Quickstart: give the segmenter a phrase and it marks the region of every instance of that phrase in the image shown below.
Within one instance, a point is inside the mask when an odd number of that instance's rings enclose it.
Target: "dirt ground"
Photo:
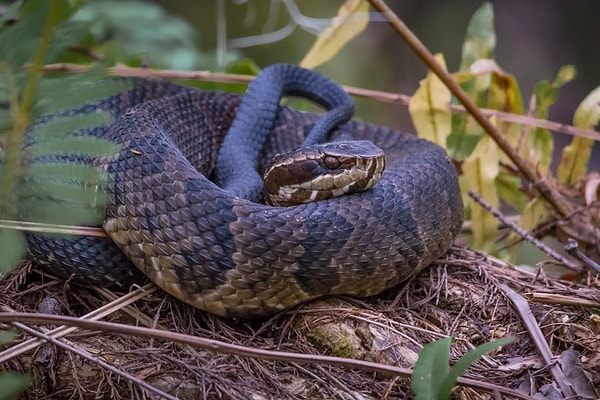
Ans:
[[[0,281],[0,305],[3,311],[56,313],[60,315],[80,317],[92,313],[89,318],[154,329],[153,338],[116,332],[78,329],[53,335],[61,338],[58,344],[39,344],[31,339],[35,333],[24,333],[21,326],[28,326],[48,337],[49,325],[21,324],[16,339],[0,348],[0,369],[21,371],[33,377],[34,385],[21,397],[25,399],[137,399],[170,397],[185,399],[212,398],[239,399],[405,399],[412,398],[409,373],[423,345],[447,336],[455,337],[450,356],[451,365],[475,346],[503,337],[514,337],[513,343],[484,356],[469,369],[453,394],[454,399],[527,399],[598,398],[600,385],[600,279],[590,274],[572,282],[521,270],[499,260],[456,246],[444,258],[407,283],[369,299],[331,298],[317,300],[264,320],[248,321],[225,320],[191,308],[148,284],[123,296],[102,288],[91,288],[50,278],[29,263]],[[198,345],[186,344],[170,336],[172,332],[191,335],[201,341]],[[157,389],[153,392],[143,384],[148,384]]]

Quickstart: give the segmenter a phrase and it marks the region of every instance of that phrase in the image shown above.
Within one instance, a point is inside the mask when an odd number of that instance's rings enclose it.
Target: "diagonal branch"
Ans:
[[[379,11],[387,18],[388,22],[404,39],[407,43],[448,88],[452,93],[463,105],[469,113],[481,126],[518,168],[524,177],[533,185],[560,216],[564,217],[570,214],[570,207],[567,201],[544,177],[515,151],[505,138],[499,133],[493,124],[489,121],[460,87],[435,59],[431,52],[426,47],[387,5],[383,0],[369,0],[372,7]]]

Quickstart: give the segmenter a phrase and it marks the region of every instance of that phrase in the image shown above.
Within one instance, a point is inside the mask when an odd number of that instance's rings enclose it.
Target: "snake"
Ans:
[[[336,127],[349,121],[354,113],[354,104],[350,96],[338,85],[328,78],[314,71],[287,64],[274,64],[262,70],[248,88],[242,99],[234,120],[227,133],[219,150],[216,171],[217,183],[231,194],[254,202],[260,201],[263,191],[267,204],[286,206],[325,199],[368,189],[378,182],[385,165],[384,152],[369,141],[338,141],[323,143],[327,138],[327,134]],[[276,155],[262,176],[258,172],[257,161],[265,141],[270,132],[277,113],[277,105],[283,96],[298,96],[309,99],[325,108],[327,112],[311,128],[301,147],[291,152]],[[248,126],[253,126],[252,134],[248,134]]]
[[[116,81],[124,87],[119,93],[70,111],[69,116],[107,111],[112,117],[106,124],[82,130],[77,134],[94,136],[116,143],[120,150],[113,156],[80,163],[91,163],[108,174],[107,192],[109,197],[102,226],[109,237],[72,236],[59,237],[33,233],[27,236],[30,257],[55,275],[69,277],[91,285],[125,287],[144,275],[169,294],[199,309],[227,318],[254,318],[267,316],[319,297],[342,295],[365,297],[378,294],[412,277],[446,253],[460,231],[463,220],[463,206],[456,169],[446,151],[440,146],[411,134],[390,128],[352,120],[327,129],[326,141],[369,141],[384,152],[386,167],[377,183],[367,190],[290,206],[274,206],[239,196],[215,183],[220,150],[245,96],[226,92],[194,89],[163,80],[136,78]],[[317,141],[312,129],[323,122],[323,114],[299,111],[279,104],[279,96],[265,90],[257,109],[270,106],[275,112],[268,118],[269,129],[259,145],[255,169],[264,173],[275,156]],[[74,156],[70,155],[58,162],[72,162]],[[245,126],[249,136],[257,127]],[[308,92],[320,92],[322,87],[312,87]],[[38,124],[48,123],[43,117]]]

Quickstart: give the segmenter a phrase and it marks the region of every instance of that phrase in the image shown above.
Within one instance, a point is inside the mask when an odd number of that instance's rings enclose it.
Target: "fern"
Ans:
[[[27,2],[16,2],[7,8],[3,21],[13,18],[18,22],[0,25],[0,101],[4,106],[0,115],[0,148],[5,148],[0,169],[0,220],[14,220],[24,217],[32,221],[68,224],[100,224],[107,197],[102,190],[106,185],[107,178],[104,173],[89,165],[86,161],[115,154],[119,147],[105,141],[81,134],[112,121],[112,115],[101,112],[84,115],[65,111],[79,108],[82,104],[94,102],[124,90],[125,81],[112,81],[90,86],[91,81],[106,77],[105,73],[98,69],[86,75],[44,77],[41,70],[45,63],[60,60],[81,37],[81,24],[68,20],[84,2],[80,1],[47,0],[32,0]],[[8,271],[20,261],[26,252],[24,233],[0,227],[0,272]],[[25,128],[41,115],[54,112],[53,117],[39,121],[30,129]],[[21,152],[25,143],[27,151]],[[64,36],[74,38],[65,41]]]

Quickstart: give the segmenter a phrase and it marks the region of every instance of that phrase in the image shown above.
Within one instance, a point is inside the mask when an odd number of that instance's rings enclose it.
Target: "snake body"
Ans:
[[[378,184],[365,192],[289,207],[273,207],[238,198],[213,183],[219,149],[240,103],[240,95],[190,89],[166,82],[141,79],[130,81],[122,93],[75,111],[83,114],[107,109],[113,116],[113,123],[85,132],[119,143],[120,153],[100,164],[108,171],[110,200],[103,226],[110,238],[52,238],[37,234],[29,236],[30,252],[34,259],[61,275],[71,275],[95,285],[126,284],[136,273],[131,262],[162,289],[193,306],[221,316],[247,318],[268,315],[320,296],[342,294],[370,297],[409,278],[446,252],[459,232],[463,219],[462,203],[456,171],[445,151],[435,144],[392,129],[351,121],[330,134],[331,141],[340,137],[371,141],[385,151],[387,168]],[[262,149],[259,168],[264,169],[272,156],[299,147],[320,116],[279,106],[273,126]]]
[[[354,105],[351,98],[339,85],[315,71],[287,64],[276,64],[263,69],[249,86],[241,101],[234,120],[228,130],[218,154],[217,167],[217,180],[223,188],[233,195],[253,201],[260,201],[263,188],[263,180],[257,169],[258,158],[277,116],[279,102],[283,96],[301,96],[312,100],[327,109],[327,113],[314,124],[304,142],[304,146],[316,145],[324,141],[328,133],[336,127],[350,120],[354,112]]]

